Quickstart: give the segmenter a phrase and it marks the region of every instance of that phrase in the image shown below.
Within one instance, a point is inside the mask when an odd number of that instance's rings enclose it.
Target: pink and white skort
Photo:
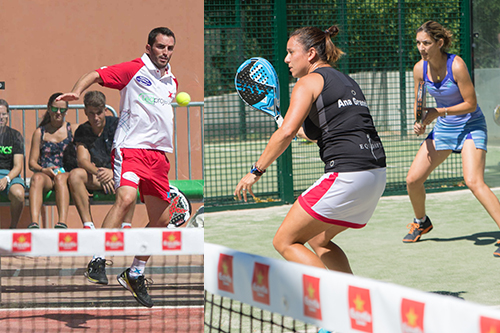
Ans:
[[[372,215],[380,198],[385,190],[386,180],[386,168],[378,168],[369,170],[354,172],[326,173],[309,188],[299,196],[298,201],[302,208],[315,219],[328,223],[353,228],[360,228],[364,227]]]

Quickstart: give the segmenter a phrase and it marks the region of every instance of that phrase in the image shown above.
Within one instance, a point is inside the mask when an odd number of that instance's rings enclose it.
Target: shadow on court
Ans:
[[[442,295],[455,297],[464,300],[463,296],[462,298],[461,295],[462,294],[468,293],[465,291],[454,292],[446,291],[431,291],[431,293],[439,294]]]
[[[20,320],[35,321],[38,319],[46,320],[47,319],[57,322],[65,323],[65,327],[76,328],[92,328],[87,324],[92,321],[104,321],[109,323],[114,321],[122,323],[124,321],[136,321],[143,320],[147,317],[149,319],[150,315],[142,315],[138,314],[132,315],[114,315],[110,314],[104,315],[95,315],[87,313],[70,313],[66,314],[54,313],[53,314],[33,315],[10,316],[7,318],[0,319],[0,322],[5,319],[14,320]],[[110,312],[110,310],[106,310],[105,312]]]
[[[440,242],[451,242],[456,241],[467,240],[472,242],[476,245],[480,246],[489,245],[496,243],[496,241],[500,239],[500,231],[493,231],[489,232],[481,232],[466,236],[455,237],[449,238],[426,238],[422,239],[417,243],[429,241]]]
[[[83,309],[38,309],[20,310],[12,309],[8,311],[0,312],[0,332],[73,332],[77,330],[85,330],[85,332],[174,332],[178,333],[201,332],[203,325],[203,307],[183,308],[175,308],[167,307],[147,309],[149,308],[105,308]]]

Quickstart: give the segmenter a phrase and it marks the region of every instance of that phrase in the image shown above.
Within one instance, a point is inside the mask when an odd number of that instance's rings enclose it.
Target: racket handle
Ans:
[[[283,119],[281,115],[279,114],[274,117],[276,122],[279,128],[280,126],[281,128],[283,121]]]
[[[275,115],[275,120],[279,128],[280,126],[281,128],[283,121],[283,119],[281,115],[279,113],[276,117]],[[293,140],[297,140],[297,136],[295,136]]]

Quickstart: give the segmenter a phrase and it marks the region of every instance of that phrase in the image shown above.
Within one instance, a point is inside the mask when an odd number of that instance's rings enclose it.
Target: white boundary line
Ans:
[[[179,309],[204,308],[204,305],[198,305],[188,306],[185,305],[181,306],[153,306],[153,308],[139,307],[59,307],[51,308],[53,307],[46,308],[42,307],[36,308],[16,308],[0,309],[0,312],[25,311],[31,311],[29,312],[38,311],[57,311],[61,310],[68,311],[96,310],[115,310],[120,309],[141,310],[145,310],[149,311],[157,309]]]

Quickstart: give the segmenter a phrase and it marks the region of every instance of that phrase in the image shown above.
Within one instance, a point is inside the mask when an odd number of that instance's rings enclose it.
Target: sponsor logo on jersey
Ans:
[[[13,233],[12,244],[12,251],[15,252],[31,252],[31,248],[32,244],[31,239],[31,233],[29,232],[27,233]]]
[[[105,250],[108,251],[123,251],[124,249],[124,233],[120,231],[121,232],[106,232],[105,235]]]
[[[218,278],[218,289],[224,291],[231,292],[229,293],[234,293],[233,278],[233,256],[227,255],[221,253],[219,257],[217,276]]]
[[[370,150],[382,148],[382,143],[380,142],[375,142],[373,143],[369,143],[359,144],[359,148],[362,150],[367,149],[372,149]]]
[[[143,85],[148,86],[148,87],[152,85],[152,83],[147,77],[141,76],[136,76],[135,80],[140,84]]]
[[[253,300],[265,304],[270,305],[269,279],[269,265],[262,264],[255,261],[254,267],[251,290],[252,289]]]
[[[351,328],[359,331],[369,333],[373,333],[373,321],[372,314],[370,293],[369,289],[360,288],[351,286],[349,286],[348,293],[348,300],[349,314],[351,321]]]
[[[320,284],[319,286],[320,279],[315,277],[309,276],[304,274],[302,279],[303,281],[303,297],[304,315],[313,318],[321,320],[322,318],[321,310],[320,293]]]
[[[418,302],[403,298],[401,305],[401,323],[402,333],[424,333],[424,303]]]
[[[62,232],[60,233],[59,234],[59,240],[58,244],[59,252],[76,252],[78,249],[78,233],[76,232]]]
[[[165,99],[156,97],[154,94],[150,93],[142,93],[138,95],[144,102],[151,105],[160,104],[163,106],[164,105],[168,104],[170,103],[166,100]]]
[[[181,250],[182,246],[181,233],[180,231],[166,231],[164,232],[163,233],[163,237],[162,244],[163,250]]]

